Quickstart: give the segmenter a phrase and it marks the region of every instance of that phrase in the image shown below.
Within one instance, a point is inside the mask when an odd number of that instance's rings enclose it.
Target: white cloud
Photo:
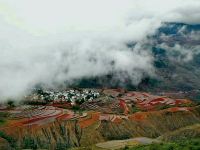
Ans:
[[[166,43],[164,43],[158,46],[161,48],[166,49],[167,54],[169,59],[174,62],[185,63],[189,62],[189,61],[193,60],[193,58],[194,56],[199,54],[200,53],[199,48],[200,50],[200,46],[187,46],[178,44],[178,43],[173,46],[174,47],[166,45]]]

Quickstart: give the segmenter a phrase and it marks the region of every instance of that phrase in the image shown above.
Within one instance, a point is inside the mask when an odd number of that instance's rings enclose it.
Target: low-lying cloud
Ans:
[[[83,1],[73,0],[54,0],[50,1],[46,0],[37,0],[31,1],[21,0],[16,3],[14,0],[0,0],[0,95],[0,99],[15,96],[20,96],[26,92],[29,88],[33,87],[37,84],[41,83],[49,86],[63,84],[64,80],[70,83],[77,79],[100,76],[115,72],[119,78],[119,82],[128,77],[132,79],[132,84],[138,84],[142,78],[144,74],[154,76],[153,58],[150,51],[142,45],[148,40],[147,36],[154,34],[156,30],[162,23],[171,21],[175,22],[196,23],[200,23],[199,17],[200,11],[199,12],[200,2],[197,0],[170,0],[166,1],[158,0],[129,0],[125,1],[107,0],[87,0]],[[137,44],[133,47],[127,47],[127,44],[133,42]]]

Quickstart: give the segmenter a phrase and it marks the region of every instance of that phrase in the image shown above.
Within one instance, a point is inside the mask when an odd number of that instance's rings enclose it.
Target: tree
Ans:
[[[43,95],[44,93],[44,91],[40,88],[38,89],[37,89],[36,93],[39,95]]]
[[[7,104],[9,107],[10,108],[16,107],[15,106],[14,101],[12,100],[8,100]]]
[[[44,92],[43,94],[45,102],[48,103],[48,102],[52,101],[49,93]]]

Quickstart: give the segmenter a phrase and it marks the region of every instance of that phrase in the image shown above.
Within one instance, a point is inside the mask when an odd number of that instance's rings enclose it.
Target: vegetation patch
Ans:
[[[6,140],[12,148],[16,148],[16,140],[12,137],[8,135],[2,131],[0,131],[0,137]]]
[[[181,141],[174,143],[155,143],[147,145],[142,145],[134,147],[128,148],[130,147],[125,147],[124,150],[199,150],[200,148],[200,138],[195,138],[197,139],[189,139]]]
[[[8,119],[8,118],[10,114],[7,112],[0,112],[0,126],[5,124],[7,119]]]

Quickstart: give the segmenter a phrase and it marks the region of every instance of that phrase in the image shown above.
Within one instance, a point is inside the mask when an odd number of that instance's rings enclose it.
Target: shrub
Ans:
[[[12,137],[8,135],[2,131],[0,131],[0,137],[6,140],[12,148],[16,148],[16,140]]]
[[[29,137],[25,137],[23,140],[23,146],[21,146],[25,149],[34,149],[34,150],[38,148],[37,143],[33,138]]]

